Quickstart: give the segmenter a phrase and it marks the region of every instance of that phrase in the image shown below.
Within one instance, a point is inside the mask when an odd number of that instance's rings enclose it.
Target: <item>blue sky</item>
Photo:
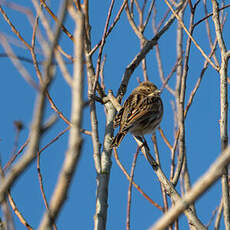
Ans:
[[[203,174],[217,157],[220,151],[219,121],[220,117],[219,88],[219,74],[210,67],[205,74],[192,106],[189,112],[185,123],[186,131],[186,150],[191,181],[193,183]],[[31,122],[36,93],[21,77],[19,73],[8,58],[1,57],[0,62],[2,81],[0,88],[1,108],[0,155],[2,166],[10,159],[14,143],[15,131],[13,124],[14,120],[20,120],[24,123],[25,127],[20,136],[19,147],[23,144],[27,138]],[[82,155],[66,202],[57,221],[58,229],[93,229],[93,217],[95,213],[96,175],[94,166],[92,142],[90,136],[83,135],[84,140]],[[129,24],[124,11],[116,27],[107,39],[103,54],[107,55],[106,63],[104,69],[106,92],[111,88],[115,95],[126,67],[140,50],[140,44]],[[45,210],[39,186],[36,165],[35,161],[16,182],[11,191],[17,205],[30,224],[36,229]],[[107,229],[113,230],[118,229],[125,229],[127,202],[127,192],[129,183],[112,157],[112,166],[110,179],[109,192]],[[61,138],[42,153],[41,160],[41,169],[44,179],[45,191],[49,200],[52,194],[67,149],[68,133],[65,133]],[[131,229],[146,229],[163,214],[154,207],[133,187],[131,214]],[[134,180],[152,199],[162,205],[162,198],[158,179],[144,157],[140,154],[137,161]],[[176,34],[177,24],[175,21],[173,25],[159,41],[164,71],[166,77],[176,61]],[[96,45],[102,36],[106,17],[110,2],[106,1],[90,2],[90,23],[92,27],[92,46]],[[50,93],[56,104],[68,119],[70,117],[71,99],[71,93],[70,89],[62,77],[58,69],[54,81],[50,89]],[[207,224],[211,217],[214,209],[218,206],[221,196],[221,186],[218,181],[196,204],[198,215],[203,223]],[[187,83],[186,102],[202,70],[204,59],[192,43]],[[162,96],[165,111],[161,126],[172,145],[174,138],[174,118],[171,104],[173,97],[164,89]],[[125,137],[118,150],[120,160],[129,172],[131,167],[133,156],[136,151],[136,144],[130,134]],[[3,5],[3,7],[18,29],[29,42],[31,39],[32,29],[25,16]],[[147,56],[147,65],[149,80],[155,83],[160,88],[162,84],[159,75],[154,48]],[[170,152],[157,131],[161,163],[164,172],[168,177],[170,173]],[[194,30],[194,37],[208,55],[210,51],[204,22]],[[45,145],[67,126],[61,119],[43,137],[41,147]],[[104,108],[101,104],[97,104],[97,112],[99,123],[100,142],[102,143],[105,129],[105,119]],[[138,85],[137,78],[143,79],[143,74],[140,65],[133,73],[124,100],[129,95],[133,88]],[[9,38],[16,38],[1,16],[0,18],[1,27],[0,32]],[[61,38],[61,43],[67,52],[72,53],[73,43],[63,34]],[[83,127],[90,131],[89,108],[84,108]],[[16,54],[31,58],[29,51],[13,45]],[[166,7],[162,0],[158,6],[157,18],[158,22],[164,14]],[[195,18],[195,22],[204,16],[203,5],[199,4]],[[151,22],[144,35],[150,40],[153,36]],[[37,81],[33,66],[27,63],[23,64]],[[73,33],[73,23],[68,16],[65,26]],[[185,229],[188,228],[186,218],[183,215],[179,218]],[[46,118],[54,113],[47,102]],[[32,4],[22,0],[20,3],[34,11]],[[117,1],[112,16],[113,20],[121,3]],[[15,216],[16,229],[25,229],[22,225]],[[176,77],[175,74],[169,82],[170,86],[174,89]],[[56,13],[59,4],[50,2],[50,6]],[[87,100],[87,80],[85,75],[85,90],[84,99]],[[186,26],[189,21],[188,7],[185,16]],[[147,140],[153,152],[150,134]],[[225,34],[226,43],[229,44],[229,34]],[[97,56],[97,51],[93,60],[95,65]],[[2,46],[0,46],[0,53],[4,53]],[[184,35],[184,45],[188,37]],[[70,73],[73,65],[68,65]],[[210,18],[211,29],[213,33],[213,26]],[[225,29],[229,26],[227,19]],[[176,190],[181,191],[178,185]],[[221,229],[225,229],[223,223]],[[39,60],[43,60],[41,55]]]

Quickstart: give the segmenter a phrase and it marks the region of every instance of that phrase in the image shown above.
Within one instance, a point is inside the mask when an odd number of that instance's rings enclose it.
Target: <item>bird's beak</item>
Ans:
[[[156,89],[155,91],[148,95],[149,97],[154,96],[160,96],[161,92],[159,89]]]
[[[157,89],[157,91],[156,89],[154,93],[159,95],[160,97],[161,91],[162,90]]]

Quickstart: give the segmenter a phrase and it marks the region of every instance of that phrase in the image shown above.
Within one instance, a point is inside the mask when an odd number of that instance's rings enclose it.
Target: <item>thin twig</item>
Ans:
[[[106,55],[104,55],[104,57],[102,61],[99,76],[100,74],[101,86],[104,91],[105,91],[104,76],[104,67],[106,60]]]
[[[175,19],[175,17],[173,14],[166,23],[164,27],[149,41],[146,42],[145,45],[141,50],[134,58],[131,62],[126,68],[124,75],[123,75],[121,83],[117,93],[118,101],[121,101],[126,91],[129,80],[132,74],[136,68],[145,57],[148,53],[157,43],[157,42],[160,38],[169,28],[172,24]],[[184,4],[180,4],[177,9],[177,13],[180,10],[183,5]]]
[[[42,193],[42,197],[47,211],[49,211],[49,207],[46,197],[43,184],[43,178],[41,173],[40,162],[40,150],[37,154],[37,169],[39,181],[41,193]],[[57,228],[55,223],[56,222],[52,223],[54,229],[56,230]]]
[[[163,208],[149,197],[141,188],[139,185],[137,185],[132,179],[132,183],[135,188],[141,193],[139,194],[142,194],[144,198],[148,200],[151,204],[160,210],[163,211]],[[128,180],[131,181],[131,179],[129,175],[124,167],[120,161],[118,156],[116,148],[114,148],[114,157],[118,166],[119,166],[122,171]]]
[[[136,153],[134,154],[133,161],[130,173],[130,178],[128,190],[128,195],[127,206],[127,210],[126,225],[126,229],[129,230],[130,230],[130,216],[131,204],[132,188],[132,183],[134,175],[134,172],[136,164],[137,159],[140,149],[138,146]]]
[[[13,209],[13,210],[15,214],[23,225],[29,230],[33,230],[33,228],[31,226],[19,210],[16,205],[14,201],[12,196],[11,195],[9,191],[8,194],[8,199],[12,209]]]
[[[203,67],[203,69],[201,71],[200,76],[197,81],[194,88],[191,92],[185,109],[184,112],[184,117],[186,118],[188,112],[196,94],[199,88],[204,75],[207,69],[209,64],[207,60],[205,60]],[[216,49],[217,43],[217,39],[216,39],[212,47],[211,53],[210,53],[209,57],[211,58],[214,53]]]
[[[111,0],[110,8],[109,9],[108,14],[105,25],[103,34],[102,39],[102,41],[100,45],[99,52],[97,60],[96,71],[95,77],[93,85],[93,94],[94,96],[95,92],[98,81],[101,65],[101,59],[103,50],[106,40],[106,34],[110,19],[114,4],[114,0]]]
[[[170,79],[174,72],[173,70],[175,69],[176,71],[177,63],[173,68],[171,72],[172,73],[168,75],[167,80],[165,80],[163,68],[160,52],[160,49],[159,44],[156,44],[156,57],[158,65],[158,69],[161,81],[162,81],[163,85],[161,89],[161,91],[162,91],[164,87],[173,95],[175,95],[175,92],[170,88],[168,84],[167,84],[169,79]],[[154,33],[157,34],[158,32],[157,28],[156,27],[156,10],[154,7],[154,12],[152,21],[152,25]]]
[[[210,25],[208,20],[205,20],[206,29],[208,37],[211,50],[213,49],[213,45],[211,33]],[[204,4],[203,3],[204,7],[205,14],[207,17],[208,13],[208,12],[206,0],[203,0]],[[217,66],[219,66],[219,64],[216,56],[214,52],[213,57],[214,61]]]
[[[219,229],[221,217],[223,212],[223,199],[221,199],[218,210],[216,216],[215,225],[214,226],[214,230],[219,230],[220,228]]]
[[[40,92],[37,99],[36,109],[35,110],[32,126],[30,133],[30,141],[26,152],[17,164],[15,164],[13,168],[9,171],[5,178],[2,182],[0,189],[0,201],[3,201],[5,195],[8,190],[9,190],[11,186],[15,181],[34,159],[36,157],[35,153],[36,153],[39,147],[40,139],[41,135],[42,135],[40,131],[42,126],[42,121],[44,112],[45,102],[45,92],[50,82],[48,79],[47,79]]]
[[[11,29],[22,42],[30,51],[31,47],[28,43],[27,43],[19,32],[10,20],[5,12],[1,6],[0,7],[0,11],[3,16],[5,20],[9,25]]]
[[[20,74],[25,80],[27,82],[31,85],[34,89],[39,90],[39,86],[38,85],[33,79],[31,75],[21,63],[17,58],[17,57],[13,51],[13,50],[7,40],[4,35],[0,34],[0,41],[2,45],[5,50],[5,51],[11,60],[12,62],[20,73]]]
[[[70,126],[68,127],[62,131],[46,145],[42,148],[41,149],[37,154],[37,166],[38,176],[39,180],[40,188],[44,202],[45,206],[48,212],[49,208],[49,207],[46,197],[43,184],[43,178],[41,173],[40,164],[40,154],[47,148],[52,144],[57,141],[60,137],[70,129]],[[54,229],[57,229],[56,225],[54,222],[53,225]]]
[[[178,126],[180,131],[179,136],[179,150],[178,161],[176,169],[174,175],[172,183],[175,185],[177,184],[183,164],[185,154],[185,130],[184,121],[185,123],[184,110],[185,97],[186,89],[186,84],[188,72],[188,65],[190,54],[191,43],[191,39],[190,36],[187,40],[185,56],[184,64],[180,81],[179,96],[177,99],[178,120]],[[193,13],[191,13],[190,21],[190,25],[189,32],[192,36],[194,30],[192,26],[193,25],[195,9],[194,9]]]
[[[215,65],[212,61],[205,53],[195,40],[185,26],[182,20],[181,19],[172,7],[167,0],[163,0],[165,1],[167,5],[175,16],[183,28],[184,30],[193,42],[194,44],[204,57],[207,61],[208,59],[208,61],[213,68],[218,71],[219,69],[219,67]]]
[[[155,0],[152,0],[151,4],[149,8],[149,9],[145,22],[143,24],[143,31],[144,31],[148,23],[153,9],[155,2]]]
[[[12,216],[10,209],[9,204],[7,201],[6,196],[1,204],[1,208],[3,215],[5,219],[5,228],[3,229],[9,230],[7,229],[14,230],[15,230],[14,222]],[[0,166],[0,176],[1,180],[4,179],[5,175],[1,165]],[[15,211],[14,209],[15,214],[18,214]],[[9,195],[9,190],[8,193]]]
[[[44,0],[40,0],[40,1],[44,7],[54,20],[57,24],[58,23],[58,19],[57,17],[53,12],[47,5]],[[74,41],[73,35],[68,31],[64,25],[61,25],[61,28],[66,35],[73,41]]]
[[[5,173],[6,171],[15,160],[19,154],[23,153],[22,152],[28,144],[29,142],[29,137],[25,142],[20,148],[10,159],[6,164],[3,169],[4,171]]]
[[[207,15],[203,18],[198,21],[199,22],[194,23],[193,27],[194,26],[195,27],[200,24],[200,23],[204,21],[213,15],[213,13],[211,13]],[[221,11],[229,7],[230,7],[230,4],[224,6],[223,7],[218,9],[218,11]]]
[[[219,208],[219,206],[217,207],[212,211],[212,215],[208,223],[207,225],[206,223],[206,227],[209,228],[211,225],[213,221],[214,220]]]
[[[168,8],[161,20],[158,24],[156,28],[156,31],[159,31],[161,27],[167,18],[170,12],[170,8],[169,10]],[[156,13],[156,7],[155,9],[155,15]]]
[[[121,7],[120,8],[113,22],[109,28],[106,33],[106,37],[110,34],[113,29],[118,21],[119,21],[121,14],[122,13],[125,6],[128,0],[124,0]],[[96,44],[95,46],[89,53],[90,56],[93,55],[93,54],[98,48],[101,44],[102,40],[98,43],[97,42],[97,46]]]
[[[24,127],[23,123],[20,121],[14,121],[14,126],[16,130],[16,132],[14,142],[13,151],[12,149],[12,154],[11,154],[12,156],[15,155],[18,147],[18,143],[20,134],[21,131]]]
[[[127,4],[125,8],[127,17],[131,27],[132,27],[132,28],[134,32],[140,40],[141,42],[145,43],[147,40],[144,36],[141,30],[139,29],[134,21],[134,20],[130,12],[128,4]]]
[[[158,129],[161,135],[161,136],[165,143],[167,145],[170,150],[172,150],[173,146],[169,143],[169,141],[166,137],[162,129],[159,127]]]

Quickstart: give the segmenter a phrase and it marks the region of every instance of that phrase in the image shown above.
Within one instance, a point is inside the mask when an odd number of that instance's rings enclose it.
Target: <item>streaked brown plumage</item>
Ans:
[[[117,115],[114,120],[114,128],[120,126],[119,132],[115,137],[112,142],[112,147],[118,147],[125,135],[129,132],[136,136],[143,136],[148,133],[152,133],[159,125],[161,121],[163,114],[163,106],[162,101],[160,97],[160,92],[154,84],[148,81],[142,83],[136,88],[132,92],[125,102],[123,106]]]

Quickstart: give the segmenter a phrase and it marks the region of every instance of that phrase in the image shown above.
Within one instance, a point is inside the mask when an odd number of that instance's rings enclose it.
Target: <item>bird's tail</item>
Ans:
[[[118,147],[120,144],[122,140],[126,134],[127,133],[122,132],[118,132],[118,133],[114,138],[111,145],[113,147]]]

